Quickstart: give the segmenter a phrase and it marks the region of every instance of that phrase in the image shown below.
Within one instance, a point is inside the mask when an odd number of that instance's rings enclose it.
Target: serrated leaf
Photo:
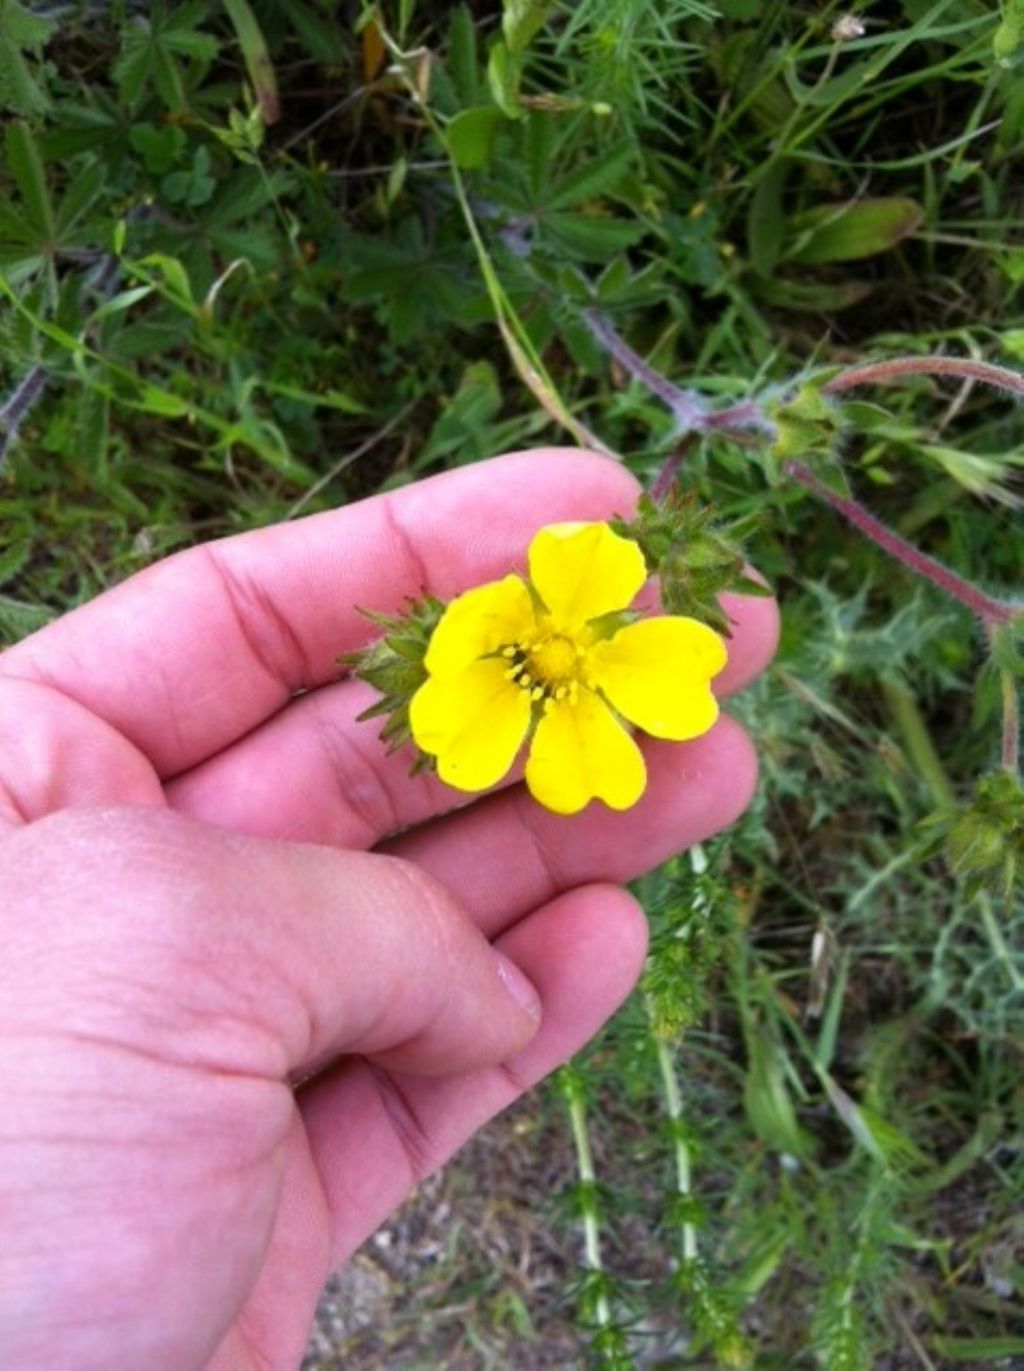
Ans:
[[[565,209],[575,206],[584,201],[597,198],[614,188],[626,173],[634,160],[636,151],[634,143],[625,138],[607,150],[602,156],[584,163],[579,169],[557,183],[552,189],[545,207],[550,210]]]
[[[104,186],[105,172],[103,165],[99,161],[91,160],[84,166],[65,191],[57,207],[56,216],[58,234],[62,240],[89,210],[99,197]]]
[[[45,239],[52,243],[56,237],[55,215],[42,161],[34,135],[23,121],[13,121],[8,127],[5,139],[6,162],[34,224],[42,233]]]
[[[544,229],[577,256],[590,261],[605,261],[608,257],[619,254],[635,244],[644,236],[646,229],[643,224],[603,216],[563,211],[547,215],[543,219]]]
[[[821,205],[794,216],[789,222],[787,236],[789,245],[785,255],[789,262],[801,265],[815,265],[862,260],[889,250],[915,231],[924,218],[924,210],[918,202],[908,197],[895,196],[864,199],[852,202]]]
[[[10,110],[21,117],[42,114],[49,108],[49,101],[29,65],[26,54],[38,55],[54,31],[55,22],[51,19],[33,15],[15,0],[0,0],[0,109]]]
[[[486,165],[489,159],[495,133],[505,121],[505,114],[495,105],[470,108],[459,112],[449,123],[446,130],[446,136],[449,148],[458,165],[467,170],[476,170]]]

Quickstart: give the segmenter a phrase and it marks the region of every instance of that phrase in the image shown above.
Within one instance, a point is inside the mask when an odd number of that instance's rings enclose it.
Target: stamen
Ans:
[[[531,700],[536,702],[544,698],[546,693],[544,687],[537,685],[531,691]]]
[[[517,649],[515,645],[509,645],[501,649],[501,655],[510,659],[514,658],[517,654]]]

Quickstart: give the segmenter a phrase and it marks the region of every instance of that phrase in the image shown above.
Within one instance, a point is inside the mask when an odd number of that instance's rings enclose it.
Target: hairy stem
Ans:
[[[692,1170],[690,1149],[683,1134],[683,1110],[681,1093],[670,1046],[662,1038],[656,1038],[657,1059],[666,1101],[666,1108],[672,1128],[677,1194],[687,1199],[692,1198]],[[697,1230],[691,1222],[684,1221],[681,1226],[681,1256],[684,1261],[693,1261],[697,1255]]]
[[[961,577],[890,529],[855,501],[838,493],[817,478],[809,468],[801,462],[790,460],[784,466],[785,472],[831,507],[875,544],[913,571],[971,610],[985,624],[1004,624],[1012,621],[1021,611],[1015,606],[995,599]]]
[[[45,389],[48,379],[43,366],[36,364],[30,368],[0,409],[0,463],[16,440],[22,423]]]
[[[978,896],[981,917],[994,957],[1004,971],[1013,990],[1018,993],[1024,991],[1024,978],[1018,969],[1013,952],[1007,943],[987,892],[981,891]]]
[[[675,482],[684,459],[696,440],[696,435],[692,433],[685,436],[667,458],[650,486],[649,495],[656,504],[665,499]]]
[[[1000,675],[1003,720],[1001,754],[1001,766],[1015,778],[1019,773],[1019,764],[1021,735],[1019,694],[1017,682],[1012,671],[1006,668],[1001,668]]]
[[[937,356],[933,357],[901,357],[855,366],[838,373],[822,386],[823,393],[836,393],[862,385],[878,383],[910,375],[943,375],[975,380],[1007,392],[1024,397],[1024,377],[1009,369],[973,359]]]
[[[581,1216],[584,1244],[584,1266],[590,1271],[600,1275],[604,1270],[601,1252],[600,1231],[596,1202],[596,1175],[587,1127],[586,1112],[583,1090],[575,1074],[570,1074],[571,1069],[563,1069],[563,1090],[567,1101],[579,1179],[584,1191],[581,1207]],[[599,1329],[611,1328],[612,1313],[608,1296],[603,1290],[599,1290],[594,1305],[594,1316]]]
[[[695,393],[682,390],[653,368],[623,340],[604,316],[595,308],[584,308],[582,318],[596,339],[630,376],[639,381],[673,413],[683,432],[703,430],[708,416],[704,403]]]

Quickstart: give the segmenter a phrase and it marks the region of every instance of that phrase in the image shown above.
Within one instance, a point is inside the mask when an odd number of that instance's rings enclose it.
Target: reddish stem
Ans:
[[[995,599],[967,581],[884,525],[853,499],[841,495],[819,480],[810,469],[801,462],[790,460],[784,464],[784,471],[836,511],[871,541],[917,574],[923,577],[968,608],[986,624],[1010,623],[1021,611],[1018,607]]]
[[[1005,391],[1024,397],[1024,376],[1005,368],[971,359],[939,356],[935,357],[902,357],[851,367],[837,374],[821,387],[823,393],[833,393],[863,385],[882,382],[908,375],[944,375],[979,381]]]
[[[649,491],[650,497],[655,503],[659,503],[665,499],[675,482],[684,458],[693,445],[696,435],[688,434],[679,443],[665,461],[651,485]]]

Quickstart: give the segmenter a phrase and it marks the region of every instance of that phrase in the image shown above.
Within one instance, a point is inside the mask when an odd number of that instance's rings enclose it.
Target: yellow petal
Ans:
[[[612,638],[596,643],[588,655],[593,680],[618,712],[654,737],[682,741],[706,733],[718,718],[718,705],[710,689],[710,679],[723,668],[728,657],[721,637],[706,625],[687,617],[665,616],[645,619],[622,628]]]
[[[647,579],[644,557],[637,543],[616,534],[606,523],[563,523],[542,528],[532,541],[529,551],[530,579],[560,630],[571,633],[589,620],[610,612],[626,609]]]
[[[436,757],[440,778],[455,788],[467,791],[483,790],[495,784],[508,772],[526,735],[531,715],[529,694],[504,678],[508,665],[504,659],[489,658],[472,663],[455,677],[431,677],[417,691],[410,702],[410,725],[413,738],[421,750]]]
[[[426,668],[432,676],[454,677],[472,662],[504,645],[518,641],[535,627],[535,616],[532,599],[524,582],[519,576],[510,575],[499,581],[486,583],[468,591],[451,601],[434,630],[424,660]]]
[[[532,742],[526,769],[526,782],[534,798],[554,812],[571,815],[582,809],[591,799],[598,798],[617,811],[627,809],[641,797],[646,784],[646,767],[638,746],[608,708],[592,691],[583,689],[574,706],[567,702],[554,704],[541,719]]]

